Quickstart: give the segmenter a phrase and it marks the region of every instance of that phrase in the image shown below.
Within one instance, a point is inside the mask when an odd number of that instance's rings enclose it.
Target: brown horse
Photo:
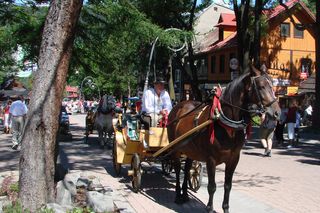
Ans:
[[[216,166],[225,162],[225,172],[224,197],[222,207],[225,213],[229,211],[229,197],[232,185],[232,178],[240,157],[240,151],[244,144],[245,140],[245,129],[247,125],[251,120],[251,116],[253,112],[265,112],[271,114],[276,120],[280,114],[280,109],[276,98],[273,91],[271,82],[267,74],[252,67],[251,71],[240,76],[229,84],[222,93],[220,98],[221,108],[219,118],[214,120],[213,124],[204,128],[193,134],[185,140],[180,142],[174,150],[170,154],[174,161],[174,167],[176,175],[176,203],[182,203],[188,201],[187,186],[189,178],[189,173],[193,160],[206,162],[208,177],[208,186],[209,200],[207,206],[208,212],[214,212],[213,207],[213,195],[216,190],[215,175]],[[169,125],[167,126],[169,141],[172,141],[197,126],[213,118],[210,112],[212,105],[204,104],[194,101],[184,101],[175,106],[169,115]],[[188,157],[184,169],[185,174],[182,186],[182,195],[180,185],[180,176],[181,164],[179,158],[183,153]],[[215,135],[211,138],[213,130]]]

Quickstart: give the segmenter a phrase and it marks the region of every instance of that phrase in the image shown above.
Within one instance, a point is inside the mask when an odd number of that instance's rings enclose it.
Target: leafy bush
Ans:
[[[75,208],[70,211],[66,212],[69,213],[96,213],[90,208],[86,207],[84,208]]]
[[[21,212],[25,213],[29,213],[31,212],[27,210],[23,210],[22,206],[20,202],[15,202],[13,203],[3,207],[3,212],[6,213],[21,213]]]
[[[19,186],[18,182],[14,182],[13,177],[11,176],[7,176],[9,177],[5,177],[2,183],[2,185],[0,189],[0,195],[3,196],[8,196],[9,200],[15,203],[18,197],[19,187]]]

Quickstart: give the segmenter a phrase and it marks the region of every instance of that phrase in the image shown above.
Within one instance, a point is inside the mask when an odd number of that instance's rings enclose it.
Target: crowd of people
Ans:
[[[65,100],[63,101],[62,102],[62,106],[67,110],[65,111],[69,114],[78,113],[85,113],[89,111],[90,109],[95,108],[98,106],[99,102],[96,100]]]

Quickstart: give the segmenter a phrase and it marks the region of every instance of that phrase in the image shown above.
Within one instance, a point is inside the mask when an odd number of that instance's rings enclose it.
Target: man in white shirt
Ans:
[[[160,76],[158,76],[154,82],[154,88],[150,88],[144,92],[142,99],[142,113],[147,115],[151,117],[151,126],[155,127],[163,115],[167,114],[171,111],[172,107],[172,105],[170,97],[167,91],[164,90],[166,81],[165,83],[164,79]]]
[[[13,146],[12,144],[12,149],[16,150],[20,144],[21,142],[22,133],[24,126],[25,118],[28,110],[26,105],[23,100],[25,99],[21,96],[19,96],[17,100],[13,102],[9,110],[10,115],[12,122],[12,140]]]

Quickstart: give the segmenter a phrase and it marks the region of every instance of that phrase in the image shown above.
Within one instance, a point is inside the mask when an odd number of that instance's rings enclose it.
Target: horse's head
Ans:
[[[99,111],[103,113],[108,113],[114,110],[116,106],[116,101],[114,97],[109,95],[104,95],[100,101],[98,111]]]
[[[259,70],[255,68],[255,67],[251,65],[250,78],[249,89],[248,87],[249,93],[248,92],[250,101],[249,102],[254,104],[258,109],[259,111],[268,113],[270,116],[276,119],[279,119],[280,113],[281,108],[280,110],[279,104],[274,92],[272,85],[272,80],[268,75],[264,69]]]

